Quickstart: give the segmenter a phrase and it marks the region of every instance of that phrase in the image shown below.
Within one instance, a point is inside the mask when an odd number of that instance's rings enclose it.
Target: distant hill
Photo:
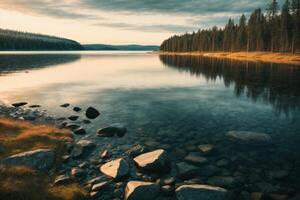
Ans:
[[[159,50],[159,46],[153,45],[138,45],[134,44],[126,45],[118,45],[100,44],[87,44],[82,46],[85,48],[83,49],[88,50],[112,50],[119,51],[117,50],[130,51],[148,51]]]
[[[22,32],[10,30],[0,29],[0,50],[9,51],[17,50],[18,51],[24,51],[47,50],[84,50],[84,48],[78,42],[69,39],[51,36],[46,35],[23,32]]]

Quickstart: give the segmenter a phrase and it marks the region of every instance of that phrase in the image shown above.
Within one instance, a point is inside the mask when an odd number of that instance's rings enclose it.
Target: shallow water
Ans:
[[[248,183],[257,183],[264,181],[289,187],[295,190],[299,189],[295,182],[299,176],[300,150],[300,66],[241,62],[200,57],[164,56],[151,55],[144,52],[54,52],[31,53],[24,52],[20,54],[8,53],[0,54],[0,99],[2,103],[9,104],[22,101],[26,101],[32,104],[40,104],[50,114],[58,117],[76,114],[69,109],[60,108],[59,105],[67,102],[83,108],[93,106],[101,110],[102,116],[86,127],[90,133],[85,137],[93,139],[105,147],[109,142],[121,152],[134,143],[141,143],[156,148],[162,147],[174,154],[176,159],[182,159],[175,153],[180,149],[186,152],[197,151],[197,145],[205,143],[213,143],[220,149],[219,153],[211,162],[224,158],[230,159],[237,156],[240,158],[237,163],[232,162],[226,169],[222,169],[219,175],[227,174],[232,175],[238,171],[243,172],[247,178]],[[243,147],[237,146],[228,141],[225,135],[230,130],[262,132],[272,135],[274,145],[267,147],[255,147],[249,146]],[[118,139],[112,138],[100,139],[94,134],[97,129],[113,123],[123,123],[129,130],[125,137]],[[276,181],[265,178],[265,173],[277,169],[284,169],[290,171],[290,176],[284,180]]]

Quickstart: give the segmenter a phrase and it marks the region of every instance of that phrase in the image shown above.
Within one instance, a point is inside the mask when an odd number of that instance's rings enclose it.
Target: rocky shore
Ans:
[[[98,138],[125,139],[130,130],[120,124],[113,124],[107,127],[101,127],[93,133],[83,128],[92,124],[94,119],[101,117],[100,111],[92,107],[85,109],[67,103],[60,105],[61,109],[73,109],[74,115],[57,118],[49,116],[43,110],[40,105],[29,105],[25,102],[18,102],[9,107],[0,105],[0,118],[6,118],[29,121],[34,124],[46,123],[53,124],[61,129],[66,129],[72,132],[74,140],[64,142],[68,152],[61,156],[62,164],[53,170],[54,163],[57,158],[53,149],[38,149],[9,156],[1,160],[0,164],[11,165],[25,165],[45,173],[52,174],[52,185],[57,186],[64,186],[77,183],[87,192],[86,199],[112,200],[130,200],[170,200],[174,199],[183,200],[221,200],[225,199],[252,200],[295,200],[300,199],[299,186],[293,184],[293,177],[298,173],[296,163],[276,163],[276,156],[271,156],[278,148],[274,143],[274,139],[269,134],[246,131],[229,131],[225,135],[214,138],[203,138],[203,144],[191,139],[192,135],[186,135],[186,138],[181,138],[181,142],[172,146],[163,143],[164,140],[172,140],[172,136],[168,132],[158,135],[162,142],[145,141],[141,143],[129,143],[123,150],[111,148],[98,148],[102,144],[84,137],[90,134],[96,134]],[[84,118],[80,117],[78,113],[82,114]]]

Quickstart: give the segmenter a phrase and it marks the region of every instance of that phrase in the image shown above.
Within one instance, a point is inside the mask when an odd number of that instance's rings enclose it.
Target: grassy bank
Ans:
[[[257,62],[257,61],[261,62],[276,63],[283,64],[287,64],[300,65],[300,54],[279,53],[261,52],[168,52],[156,51],[158,52],[153,52],[154,54],[165,55],[169,55],[190,56],[201,56],[217,58],[233,59],[235,60],[250,61]]]
[[[12,200],[12,199],[16,200],[20,199],[25,200],[30,199],[34,200],[37,199],[41,200],[45,199],[56,200],[60,199],[61,200],[82,199],[86,192],[76,184],[72,184],[64,186],[53,186],[52,184],[55,174],[51,175],[35,170],[26,166],[12,166],[0,165],[0,199]],[[65,154],[67,150],[65,146],[65,142],[72,142],[73,140],[72,135],[66,130],[61,130],[49,125],[37,125],[22,121],[0,118],[0,160],[9,156],[28,151],[40,149],[53,149],[56,154],[56,163],[53,169],[60,166],[61,162],[60,158]]]

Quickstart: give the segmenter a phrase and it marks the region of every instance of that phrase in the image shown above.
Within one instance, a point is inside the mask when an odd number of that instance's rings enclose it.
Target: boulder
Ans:
[[[134,161],[140,169],[148,171],[157,171],[157,172],[161,171],[165,171],[169,166],[169,160],[166,151],[162,149],[159,149],[154,151],[142,154],[134,158]]]
[[[82,109],[79,107],[75,107],[74,106],[73,111],[78,112],[80,112]]]
[[[79,135],[85,135],[86,133],[85,129],[81,127],[73,131],[74,134]]]
[[[86,114],[85,112],[87,118],[92,119],[96,119],[100,114],[100,112],[96,109],[92,107],[90,107],[86,110]]]
[[[42,171],[46,171],[50,170],[53,166],[55,161],[55,153],[53,150],[49,149],[37,149],[39,150],[30,151],[17,154],[4,159],[2,162],[3,164],[12,165],[23,165],[31,167]]]
[[[114,136],[123,137],[127,131],[126,127],[123,126],[119,124],[114,124],[114,125],[100,129],[97,131],[97,135],[101,137],[112,137]]]
[[[253,132],[245,131],[229,131],[226,135],[227,137],[233,141],[238,142],[244,144],[250,144],[254,145],[265,144],[271,143],[272,139],[273,138],[269,135],[264,133]]]
[[[199,149],[201,153],[206,154],[207,154],[211,153],[214,149],[214,145],[210,144],[202,144],[198,146],[198,150]]]
[[[72,152],[72,156],[75,158],[82,156],[84,154],[86,154],[92,151],[96,146],[94,143],[88,140],[81,140],[79,141],[75,144]]]
[[[66,108],[70,106],[70,104],[69,103],[65,103],[65,104],[60,105],[60,107]]]
[[[21,107],[28,104],[27,102],[20,102],[12,104],[13,107]]]
[[[67,118],[72,121],[76,121],[79,117],[80,116],[73,115]]]
[[[129,172],[129,165],[126,160],[125,160],[122,158],[119,159],[118,159],[108,162],[104,164],[100,167],[100,171],[107,176],[114,179],[118,180],[127,176]]]
[[[61,176],[57,176],[54,181],[54,185],[66,185],[72,183],[72,179],[68,176],[64,175],[59,175]]]
[[[188,164],[185,162],[180,162],[176,164],[177,170],[177,174],[179,178],[184,179],[182,180],[188,179],[192,177],[197,173],[198,169],[196,166]]]
[[[195,184],[193,185],[183,185],[177,188],[176,191],[176,196],[178,200],[194,200],[198,199],[205,200],[223,200],[226,198],[227,190],[223,188],[206,185]]]
[[[155,200],[156,198],[159,194],[159,187],[157,184],[150,182],[133,181],[129,181],[126,186],[125,193],[125,200]]]

